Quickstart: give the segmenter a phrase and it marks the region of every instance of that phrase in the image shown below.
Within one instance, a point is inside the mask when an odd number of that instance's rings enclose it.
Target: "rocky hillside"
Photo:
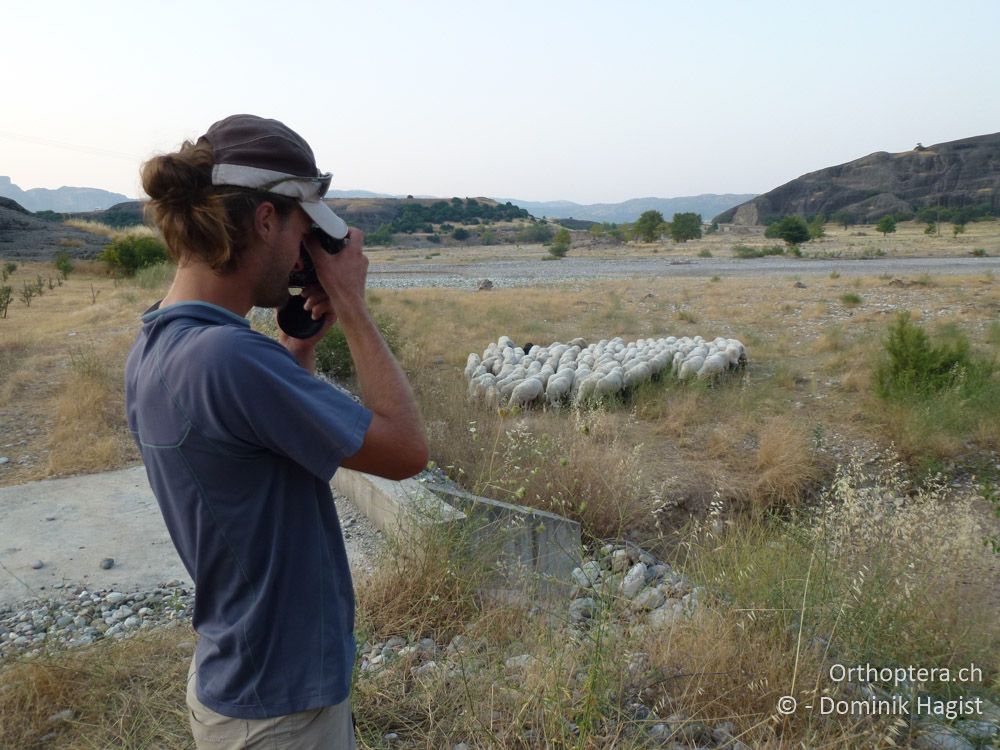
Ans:
[[[96,256],[108,241],[105,237],[99,236],[70,227],[58,222],[46,221],[35,216],[15,201],[0,197],[0,259],[8,260],[19,259],[47,260],[54,258],[56,253],[62,250],[77,258],[91,258]]]
[[[885,215],[910,216],[922,207],[939,206],[950,208],[981,206],[991,215],[1000,215],[1000,132],[925,147],[919,144],[914,150],[899,153],[877,152],[853,161],[807,174],[716,216],[715,221],[747,225],[761,224],[783,216],[796,214],[801,216],[845,214],[860,222],[873,222]]]

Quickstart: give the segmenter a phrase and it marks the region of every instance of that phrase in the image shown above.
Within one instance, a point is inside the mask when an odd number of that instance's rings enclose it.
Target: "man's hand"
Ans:
[[[302,367],[310,372],[315,372],[315,348],[337,320],[336,314],[333,310],[325,290],[321,285],[315,284],[303,288],[302,295],[305,299],[304,308],[311,313],[314,320],[325,318],[323,325],[318,333],[307,339],[301,339],[289,336],[279,328],[278,333],[278,340],[285,348],[289,350]]]
[[[313,238],[305,244],[315,266],[318,279],[327,295],[326,300],[318,296],[306,303],[313,316],[332,311],[339,320],[350,350],[365,406],[374,414],[359,451],[342,462],[342,466],[392,479],[402,479],[418,473],[428,461],[427,440],[412,390],[402,370],[383,339],[366,306],[364,298],[368,261],[363,252],[363,232],[352,227],[344,249],[334,255],[327,254]]]
[[[327,296],[328,307],[317,298],[316,305],[322,315],[331,309],[342,321],[348,319],[352,314],[365,309],[364,298],[368,264],[368,259],[363,252],[364,232],[351,226],[342,251],[332,255],[324,251],[315,239],[308,238],[305,244],[314,264],[317,277]],[[307,303],[307,309],[312,311],[312,307]]]

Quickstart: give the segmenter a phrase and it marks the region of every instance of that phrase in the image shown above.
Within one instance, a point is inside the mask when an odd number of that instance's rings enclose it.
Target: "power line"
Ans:
[[[107,149],[63,142],[55,140],[0,130],[0,138],[3,138],[59,148],[93,155],[104,156],[126,160],[132,162],[139,162],[143,158],[135,155]]]

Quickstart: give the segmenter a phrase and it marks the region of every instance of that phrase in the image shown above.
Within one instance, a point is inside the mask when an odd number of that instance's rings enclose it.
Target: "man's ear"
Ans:
[[[268,201],[264,201],[255,208],[254,219],[254,226],[255,230],[260,237],[266,241],[270,239],[280,228],[279,218],[274,204]]]

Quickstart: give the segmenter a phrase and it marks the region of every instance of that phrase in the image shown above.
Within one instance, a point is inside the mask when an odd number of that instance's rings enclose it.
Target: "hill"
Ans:
[[[29,211],[83,212],[105,209],[117,203],[130,200],[127,196],[95,188],[63,186],[57,189],[35,188],[23,190],[12,182],[8,176],[0,176],[0,197],[8,198],[15,201]]]
[[[973,213],[1000,215],[1000,132],[925,147],[919,144],[914,150],[899,153],[877,152],[853,161],[809,173],[716,216],[715,221],[747,225],[766,223],[783,216],[796,214],[802,216],[842,214],[862,223],[871,223],[891,213],[898,218],[911,217],[923,208],[940,206],[946,209],[966,209]]]
[[[669,198],[646,197],[633,199],[619,203],[580,204],[568,201],[534,202],[512,198],[508,199],[500,198],[499,201],[509,201],[538,217],[583,219],[597,222],[628,223],[637,220],[644,211],[651,210],[660,211],[666,220],[670,220],[675,213],[693,212],[701,215],[706,219],[752,198],[754,194],[702,194],[704,195]]]
[[[106,238],[55,222],[39,218],[11,199],[0,197],[0,257],[5,260],[20,259],[52,259],[59,250],[64,250],[74,257],[85,258],[95,257],[108,242]]]

